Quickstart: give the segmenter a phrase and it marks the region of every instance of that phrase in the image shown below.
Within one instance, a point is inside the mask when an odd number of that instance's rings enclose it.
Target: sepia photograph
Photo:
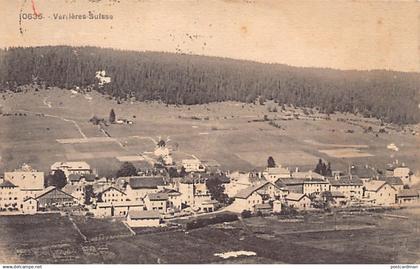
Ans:
[[[416,269],[420,259],[420,1],[374,0],[4,0],[0,0],[0,263],[4,269],[40,268],[70,264],[74,266],[160,264],[172,265],[187,264],[211,265],[268,264],[312,267],[326,264]]]

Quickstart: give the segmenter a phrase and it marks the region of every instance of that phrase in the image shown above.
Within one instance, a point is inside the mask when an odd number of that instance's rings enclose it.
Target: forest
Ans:
[[[266,64],[248,61],[223,58],[158,52],[141,52],[92,47],[44,46],[42,47],[19,47],[0,50],[0,91],[15,91],[18,86],[36,82],[47,87],[54,86],[65,89],[82,88],[90,88],[119,99],[135,99],[139,101],[159,100],[168,104],[192,105],[213,102],[232,101],[249,102],[273,100],[280,105],[314,108],[323,113],[330,114],[337,111],[341,112],[358,113],[366,117],[375,117],[387,122],[399,124],[411,124],[420,122],[420,74],[381,70],[367,71],[345,71],[322,68],[307,68],[295,67],[279,64]],[[111,78],[111,82],[101,85],[95,75],[99,70],[104,70],[107,76]]]

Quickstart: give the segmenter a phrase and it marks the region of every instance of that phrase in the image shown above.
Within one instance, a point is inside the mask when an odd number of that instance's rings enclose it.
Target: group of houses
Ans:
[[[240,212],[247,210],[255,213],[259,212],[278,212],[281,205],[300,210],[310,210],[320,204],[331,207],[366,206],[382,206],[405,205],[419,202],[419,191],[410,188],[412,173],[408,167],[397,162],[389,166],[384,174],[369,166],[351,166],[348,172],[335,171],[329,176],[323,176],[313,171],[302,172],[297,169],[293,171],[281,166],[267,168],[262,172],[237,172],[229,174],[230,182],[225,185],[225,191],[229,196],[234,198],[233,204],[228,208],[233,211]]]
[[[222,206],[209,190],[207,185],[210,175],[217,174],[224,193],[232,202],[223,209],[239,213],[247,211],[257,214],[279,213],[286,207],[298,210],[310,210],[320,204],[336,207],[342,207],[358,205],[378,206],[402,205],[419,202],[419,193],[409,187],[412,174],[409,168],[402,164],[395,163],[389,166],[384,174],[368,166],[352,166],[347,173],[333,171],[331,176],[324,176],[312,171],[291,170],[280,166],[267,168],[263,171],[225,173],[218,171],[210,174],[198,159],[184,161],[179,169],[185,173],[180,176],[171,176],[163,170],[143,171],[137,175],[110,179],[98,177],[87,162],[82,161],[76,162],[56,162],[51,167],[50,175],[62,170],[67,181],[64,187],[60,188],[53,186],[44,187],[44,172],[40,172],[25,164],[20,168],[10,172],[5,172],[0,182],[0,214],[34,214],[40,211],[52,211],[79,208],[96,217],[110,217],[124,219],[131,227],[160,226],[163,220],[177,217],[214,212]]]

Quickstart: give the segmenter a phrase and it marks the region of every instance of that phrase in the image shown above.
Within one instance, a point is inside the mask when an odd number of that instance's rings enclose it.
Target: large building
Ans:
[[[160,191],[164,190],[164,188],[167,184],[163,177],[145,176],[139,176],[133,177],[128,178],[128,182],[126,189],[126,193],[128,197],[131,201],[138,201],[142,200],[150,193],[156,193]]]
[[[387,206],[388,205],[395,204],[396,202],[396,197],[398,192],[395,188],[385,181],[377,180],[372,180],[364,183],[364,197],[368,200],[370,200],[372,204],[379,205],[383,205]]]
[[[4,181],[9,181],[18,187],[22,193],[22,200],[30,197],[34,197],[40,192],[44,189],[44,173],[36,170],[27,164],[23,164],[22,167],[11,172],[5,172],[4,177]]]
[[[337,176],[333,179],[330,179],[330,191],[333,192],[340,192],[344,195],[345,195],[347,199],[350,199],[361,200],[363,196],[363,182],[357,176],[351,175],[343,176]]]
[[[0,213],[10,211],[18,211],[21,207],[22,202],[23,202],[20,190],[16,185],[11,182],[7,180],[4,180],[0,185]]]
[[[78,203],[77,199],[76,198],[53,186],[49,186],[51,187],[48,187],[43,191],[36,197],[35,198],[38,202],[38,207],[44,209],[48,209],[52,208],[52,209],[64,207],[69,207],[74,205]]]
[[[182,165],[185,169],[186,172],[205,172],[206,168],[205,167],[201,162],[200,160],[196,159],[185,159],[183,160],[182,161]]]
[[[74,161],[72,162],[57,162],[52,165],[51,166],[51,171],[53,171],[62,170],[66,176],[68,178],[70,174],[75,174],[80,175],[91,174],[92,172],[91,168],[89,164],[83,161]]]

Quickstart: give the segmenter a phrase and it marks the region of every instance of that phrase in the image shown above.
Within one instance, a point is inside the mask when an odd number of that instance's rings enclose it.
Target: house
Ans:
[[[167,193],[163,193],[159,192],[161,193],[151,193],[147,194],[144,200],[147,210],[150,210],[157,211],[162,214],[164,214],[167,212],[168,202],[168,195]]]
[[[307,171],[299,171],[297,168],[293,173],[292,171],[290,178],[304,179],[317,180],[324,180],[325,177],[320,174],[315,172],[311,170]]]
[[[224,193],[228,195],[228,197],[234,197],[238,191],[239,191],[246,188],[251,186],[252,185],[252,181],[250,173],[247,173],[236,171],[235,172],[228,174],[229,182],[224,184],[225,189]]]
[[[315,178],[309,179],[311,178],[306,178],[304,179],[303,180],[303,193],[308,195],[311,194],[319,194],[330,189],[330,185],[329,181],[323,179]]]
[[[397,159],[397,161],[395,163],[389,164],[386,170],[386,176],[393,176],[401,178],[401,181],[402,179],[404,185],[410,185],[411,183],[411,177],[413,173],[410,170],[404,163],[400,164]]]
[[[8,180],[4,180],[0,185],[0,214],[1,212],[10,211],[18,211],[21,207],[22,202],[23,202],[21,193],[19,188],[14,184]]]
[[[403,182],[400,177],[390,176],[386,176],[384,177],[380,177],[379,180],[381,180],[385,181],[392,186],[398,191],[400,191],[404,189],[404,186]]]
[[[23,164],[22,167],[11,172],[4,172],[4,180],[10,181],[12,184],[16,185],[20,189],[22,197],[22,201],[27,198],[36,196],[40,192],[44,189],[44,173],[38,171],[34,169],[30,166],[26,164]]]
[[[378,171],[374,168],[368,165],[363,165],[365,166],[359,165],[352,165],[350,168],[350,174],[354,176],[357,176],[363,182],[368,181],[372,179],[378,179],[379,175]]]
[[[182,201],[181,198],[181,194],[180,192],[173,189],[165,189],[160,193],[166,193],[168,196],[168,208],[177,212],[181,210]]]
[[[397,194],[397,204],[409,204],[418,203],[420,198],[419,193],[417,190],[409,189],[402,189],[404,190],[400,190]]]
[[[333,199],[334,203],[334,205],[339,206],[343,206],[347,204],[347,197],[342,193],[338,191],[332,191],[331,194],[331,198]]]
[[[111,204],[114,202],[121,202],[128,201],[129,199],[126,193],[125,193],[121,190],[113,186],[109,186],[104,190],[98,193],[98,197],[99,196],[101,201],[105,203],[109,203]]]
[[[198,205],[199,209],[200,212],[204,212],[205,213],[210,212],[214,212],[216,210],[218,203],[219,205],[218,201],[214,200],[205,200],[207,201],[202,201],[201,204]]]
[[[81,184],[77,184],[73,185],[72,184],[68,184],[62,188],[62,191],[74,197],[78,202],[82,204],[84,203],[85,191],[85,186]]]
[[[357,176],[351,175],[345,175],[343,176],[337,176],[334,178],[329,179],[330,183],[330,191],[333,192],[340,192],[345,195],[347,199],[354,199],[358,200],[362,199],[363,195],[363,182]]]
[[[126,193],[129,199],[133,201],[139,201],[145,198],[147,194],[151,193],[155,193],[161,191],[167,185],[163,177],[145,176],[138,177],[129,177],[128,182],[126,189]]]
[[[240,191],[235,195],[235,199],[233,203],[230,208],[235,212],[242,212],[243,210],[247,210],[254,211],[255,205],[260,204],[267,203],[270,201],[279,200],[283,195],[283,191],[276,185],[267,181],[265,181],[255,185],[247,188]]]
[[[190,176],[184,178],[180,178],[176,183],[176,188],[179,192],[181,194],[180,198],[183,205],[184,206],[196,207],[200,205],[204,201],[211,200],[211,195],[206,185],[206,178],[192,174],[188,175]]]
[[[152,211],[148,210],[142,211],[134,210],[130,210],[127,216],[127,223],[129,226],[134,228],[139,227],[159,227],[161,224],[161,220],[160,213],[157,211]]]
[[[102,217],[126,217],[129,211],[132,210],[141,211],[145,210],[145,206],[143,202],[144,201],[119,201],[115,202],[111,202],[113,203],[105,202],[100,202],[96,203],[96,207],[93,211],[95,216]]]
[[[40,208],[45,209],[54,208],[65,207],[69,207],[74,205],[78,203],[77,199],[76,198],[53,186],[50,186],[40,193],[35,198],[38,202],[39,209]]]
[[[300,193],[296,193],[290,192],[285,198],[287,205],[298,210],[306,210],[310,208],[311,202],[311,201],[306,194]]]
[[[23,214],[36,214],[38,210],[38,202],[35,198],[31,197],[24,200],[21,206],[21,210]]]
[[[278,167],[268,167],[264,170],[262,174],[265,178],[267,180],[273,183],[275,182],[280,178],[290,178],[291,176],[291,174],[288,168],[285,168],[281,166],[276,166]]]
[[[182,165],[185,169],[186,172],[205,172],[206,169],[199,159],[186,159],[182,160]]]
[[[82,175],[87,174],[91,174],[92,172],[90,165],[84,161],[73,161],[71,162],[57,162],[52,165],[51,166],[51,171],[53,171],[62,170],[66,176],[68,178],[70,174],[77,174]]]
[[[72,174],[74,173],[68,175],[70,176],[67,176],[67,180],[68,184],[66,185],[76,185],[80,183],[81,181],[81,175],[77,174]]]
[[[288,192],[303,193],[304,191],[304,179],[290,178],[281,178],[283,179],[278,179],[275,183],[278,187],[283,188],[285,188]]]
[[[369,200],[372,200],[373,204],[378,205],[388,205],[395,204],[396,200],[396,196],[398,192],[396,189],[385,181],[377,180],[372,180],[364,183],[364,197]]]
[[[259,214],[263,215],[267,215],[271,214],[272,210],[272,208],[270,204],[256,204],[254,207],[254,213],[258,215]]]

